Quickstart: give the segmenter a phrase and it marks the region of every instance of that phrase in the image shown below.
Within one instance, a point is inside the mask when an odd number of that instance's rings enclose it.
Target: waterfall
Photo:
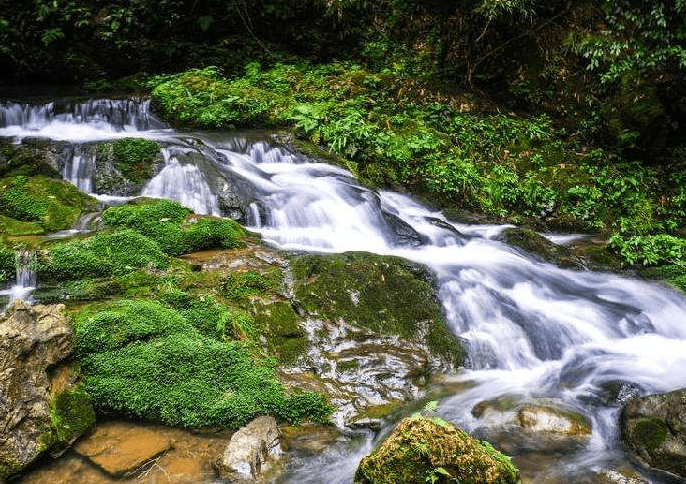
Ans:
[[[57,140],[72,140],[76,141],[117,138],[137,133],[165,130],[169,127],[151,113],[149,101],[99,99],[79,102],[36,104],[26,104],[11,102],[0,103],[0,137],[14,137],[19,139],[30,136],[44,137]]]
[[[467,367],[451,377],[462,390],[439,401],[437,414],[479,435],[488,435],[490,424],[471,415],[472,407],[483,401],[515,394],[524,401],[542,400],[574,410],[591,420],[593,437],[578,450],[568,455],[537,456],[536,465],[559,477],[557,482],[588,481],[588,472],[625,465],[626,461],[618,442],[618,406],[603,401],[603,391],[615,382],[645,394],[669,391],[686,386],[686,297],[661,285],[607,274],[567,270],[535,261],[495,239],[505,226],[457,224],[406,196],[386,191],[378,193],[360,185],[346,169],[314,161],[267,143],[219,135],[173,135],[151,117],[147,103],[100,100],[60,110],[54,105],[32,106],[0,104],[0,136],[42,136],[89,141],[137,129],[137,135],[165,140],[165,168],[143,188],[143,196],[171,198],[202,214],[220,214],[218,186],[233,186],[230,182],[240,179],[254,197],[244,204],[249,228],[261,234],[266,243],[285,250],[323,253],[358,250],[397,256],[425,265],[432,270],[447,323],[464,344],[469,354]],[[351,483],[357,459],[372,446],[368,438],[353,451],[332,450],[328,458],[301,459],[285,482],[329,483],[334,473],[341,483]],[[84,154],[65,169],[65,177],[88,191],[88,159]],[[18,272],[16,288],[36,285],[29,272]],[[29,254],[20,266],[28,269]]]
[[[10,288],[9,293],[10,301],[21,300],[29,300],[31,293],[36,289],[36,275],[31,266],[31,262],[34,256],[33,252],[26,250],[21,250],[16,253],[16,283]]]
[[[178,157],[184,154],[186,150],[175,150],[164,148],[162,152],[165,162],[165,166],[159,174],[147,183],[142,191],[142,195],[157,198],[167,198],[178,202],[192,209],[195,213],[216,215],[220,214],[216,195],[212,191],[200,170],[196,165],[188,163],[182,164]]]

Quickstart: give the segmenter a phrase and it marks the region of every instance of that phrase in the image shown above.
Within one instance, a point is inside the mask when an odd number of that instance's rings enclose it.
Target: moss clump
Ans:
[[[9,280],[15,276],[16,270],[16,266],[15,255],[14,251],[10,248],[4,245],[0,239],[0,286],[4,284]]]
[[[83,212],[95,210],[97,203],[94,199],[78,191],[76,187],[66,182],[42,176],[27,177],[22,176],[0,179],[0,213],[11,219],[26,222],[35,222],[46,231],[50,232],[72,227]]]
[[[666,442],[669,436],[669,428],[664,420],[657,418],[645,418],[636,422],[634,432],[634,439],[650,451],[654,451],[659,448],[662,444]]]
[[[274,269],[264,273],[254,271],[250,271],[235,272],[230,274],[224,279],[221,292],[223,296],[237,303],[246,303],[251,297],[271,294],[282,285],[283,273],[278,269]]]
[[[488,443],[473,439],[463,431],[442,420],[419,417],[412,417],[402,421],[391,435],[373,452],[362,460],[355,474],[355,484],[423,484],[427,482],[440,483],[482,484],[514,484],[519,481],[519,474],[509,458],[496,450]]]
[[[83,389],[81,385],[69,387],[58,393],[50,400],[50,415],[56,438],[56,445],[62,445],[67,444],[77,437],[81,435],[95,424],[95,412],[89,396]]]
[[[135,183],[140,184],[151,178],[154,170],[153,163],[160,150],[158,143],[152,140],[136,138],[123,138],[110,143],[115,167],[121,172],[123,176]],[[100,151],[101,147],[106,150],[108,145],[101,145],[98,149]]]
[[[158,269],[166,268],[168,264],[167,257],[154,241],[132,230],[127,230],[111,234],[99,234],[84,240],[76,240],[55,244],[40,255],[35,265],[39,279],[58,281],[126,274],[142,267],[152,267]]]
[[[189,314],[149,301],[122,300],[103,307],[94,306],[81,312],[76,320],[77,349],[86,376],[85,389],[92,398],[96,408],[136,417],[160,421],[173,425],[239,427],[259,414],[271,414],[292,422],[308,419],[315,421],[326,421],[332,409],[320,395],[311,393],[285,394],[283,386],[276,380],[273,368],[253,356],[245,344],[203,335],[190,320]]]
[[[144,200],[143,202],[122,206],[110,208],[103,213],[102,219],[105,226],[118,230],[125,229],[132,229],[157,242],[164,252],[170,255],[179,255],[185,253],[212,248],[237,248],[243,245],[242,238],[245,233],[242,227],[234,221],[205,217],[197,219],[186,220],[192,212],[176,202],[168,200]]]
[[[399,258],[362,253],[347,253],[339,255],[320,255],[296,257],[292,260],[296,296],[307,311],[333,321],[341,319],[384,335],[397,335],[406,340],[417,341],[424,339],[432,351],[456,364],[460,364],[463,357],[463,350],[442,319],[439,305],[431,285],[422,269]]]
[[[13,145],[9,140],[0,140],[0,178],[22,176],[29,177],[43,175],[50,178],[61,179],[60,175],[49,163],[45,157],[26,147]]]

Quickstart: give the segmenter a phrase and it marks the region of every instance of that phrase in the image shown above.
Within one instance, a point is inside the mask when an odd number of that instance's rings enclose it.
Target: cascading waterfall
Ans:
[[[612,469],[626,464],[617,433],[618,404],[603,400],[602,395],[608,385],[618,384],[629,391],[657,394],[686,386],[686,297],[665,287],[606,274],[566,270],[532,260],[517,250],[493,239],[504,227],[456,224],[405,196],[390,192],[376,193],[359,185],[347,170],[322,163],[316,163],[265,142],[250,143],[243,139],[198,134],[192,143],[188,134],[174,139],[168,131],[144,131],[138,135],[166,140],[164,169],[143,188],[144,196],[172,198],[200,213],[220,214],[220,204],[216,187],[240,179],[254,197],[244,204],[245,219],[268,243],[285,250],[331,252],[358,250],[400,256],[432,268],[447,322],[465,344],[469,353],[468,368],[451,377],[465,389],[440,401],[437,414],[485,438],[496,437],[493,424],[472,416],[471,409],[480,402],[512,395],[524,402],[541,400],[580,412],[592,422],[592,438],[579,449],[566,455],[555,454],[539,460],[527,471],[529,482],[577,482],[596,469]],[[330,483],[334,474],[340,483],[350,483],[358,460],[372,446],[369,438],[353,450],[332,449],[317,457],[299,460],[283,482],[302,483]],[[8,136],[17,125],[25,132],[32,126],[43,136],[52,136],[57,127],[39,127],[55,108],[20,107],[0,104],[0,136]],[[103,131],[92,137],[96,140],[125,126],[143,126],[129,121],[108,128],[103,111],[82,109],[59,121],[72,133],[88,117],[80,112],[93,112],[93,129]],[[121,104],[120,108],[148,110]],[[129,119],[123,113],[115,119]]]
[[[162,152],[165,160],[165,166],[159,174],[151,180],[142,190],[142,195],[157,198],[168,198],[176,201],[188,207],[198,214],[220,215],[217,198],[212,192],[202,173],[196,165],[189,163],[181,163],[179,158],[186,150],[164,148]]]
[[[31,266],[31,262],[34,256],[33,252],[26,250],[21,250],[16,253],[16,283],[9,289],[8,293],[10,302],[17,300],[22,300],[29,301],[31,293],[36,289],[36,276],[35,272]]]

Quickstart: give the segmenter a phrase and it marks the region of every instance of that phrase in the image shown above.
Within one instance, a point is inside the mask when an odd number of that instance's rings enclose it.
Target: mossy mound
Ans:
[[[38,230],[49,232],[71,228],[83,213],[95,210],[97,205],[96,200],[78,191],[78,189],[69,183],[42,175],[29,177],[22,175],[0,179],[0,214],[6,217],[2,222],[2,227],[8,235],[25,235],[29,233],[38,233]]]
[[[95,425],[96,419],[95,411],[92,405],[90,396],[84,390],[81,384],[69,386],[56,394],[49,403],[50,409],[50,414],[53,430],[52,438],[54,439],[52,447],[58,450],[69,444],[78,437]]]
[[[346,253],[335,255],[311,255],[292,258],[292,266],[296,296],[306,311],[331,321],[342,320],[383,335],[396,335],[405,340],[420,342],[424,339],[432,352],[457,365],[462,362],[463,350],[441,316],[440,306],[425,270],[400,258],[362,253]]]
[[[102,144],[98,146],[98,153],[103,152],[110,151],[116,168],[128,179],[138,184],[145,182],[153,176],[153,162],[157,156],[160,150],[159,144],[152,140],[136,138],[124,138],[108,143]]]
[[[83,240],[74,240],[53,245],[48,250],[41,253],[34,265],[39,279],[45,281],[59,281],[98,277],[104,277],[112,275],[123,275],[142,267],[160,269],[166,268],[168,264],[167,256],[153,240],[132,230],[126,230],[110,234],[98,234]]]
[[[182,304],[196,309],[182,311],[166,307],[154,301],[121,300],[103,307],[95,305],[81,312],[76,320],[77,349],[86,376],[85,388],[97,408],[103,411],[164,422],[170,425],[239,427],[258,415],[271,414],[293,423],[306,418],[316,421],[326,421],[332,410],[321,396],[313,393],[295,393],[288,396],[275,376],[273,368],[251,354],[250,345],[217,337],[205,336],[195,325],[203,329],[202,314],[208,314],[199,301]]]
[[[402,421],[391,435],[373,452],[362,460],[356,472],[354,480],[355,484],[390,484],[403,483],[408,484],[443,483],[479,484],[513,484],[519,482],[519,474],[509,458],[496,450],[490,444],[472,438],[461,430],[442,420],[422,417],[411,417]]]
[[[176,202],[168,200],[155,200],[143,199],[137,203],[110,208],[103,213],[102,219],[105,226],[116,230],[131,229],[155,241],[163,251],[170,255],[178,255],[190,252],[212,248],[238,248],[244,245],[242,241],[245,231],[239,224],[231,220],[219,219],[212,217],[191,217],[192,211]]]

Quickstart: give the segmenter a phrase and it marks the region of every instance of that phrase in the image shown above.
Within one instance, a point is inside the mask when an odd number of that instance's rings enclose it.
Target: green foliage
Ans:
[[[181,294],[169,299],[192,309],[174,310],[150,301],[119,301],[103,308],[94,307],[79,314],[76,321],[77,348],[81,356],[86,377],[85,388],[98,408],[140,418],[158,420],[173,425],[239,427],[257,415],[268,413],[292,422],[297,422],[305,418],[321,422],[328,419],[332,407],[319,395],[307,393],[286,395],[282,386],[275,378],[273,369],[253,357],[243,343],[229,342],[201,334],[190,320],[198,316],[193,302],[183,303],[184,298]]]
[[[38,260],[34,263],[39,279],[60,281],[114,275],[122,275],[143,267],[147,268],[162,269],[168,266],[167,256],[160,249],[156,242],[132,230],[124,230],[113,234],[98,234],[87,239],[64,242],[53,245],[45,252],[40,254]]]
[[[96,205],[95,200],[79,191],[69,183],[44,176],[18,176],[0,179],[0,213],[12,219],[27,222],[35,222],[48,232],[70,228],[78,219],[84,211],[93,210]]]
[[[667,264],[674,264],[684,267],[686,264],[686,239],[665,234],[651,235],[638,235],[625,238],[619,234],[614,234],[609,241],[610,247],[621,255],[622,260],[625,265],[630,265],[640,264],[646,266],[651,266]]]
[[[3,244],[1,239],[0,241],[0,286],[4,284],[15,276],[16,270],[15,251]]]
[[[224,219],[206,218],[192,219],[186,223],[187,217],[191,214],[190,210],[175,202],[168,200],[152,200],[141,203],[108,208],[103,214],[102,219],[105,226],[115,229],[131,229],[155,241],[168,255],[179,255],[185,253],[212,248],[237,248],[243,246],[242,238],[244,231],[240,225],[233,221]]]

